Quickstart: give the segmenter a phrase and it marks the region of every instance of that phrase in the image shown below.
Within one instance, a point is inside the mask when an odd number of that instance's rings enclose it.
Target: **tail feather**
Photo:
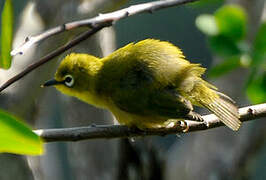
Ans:
[[[216,115],[225,125],[232,129],[232,130],[237,131],[241,125],[241,121],[239,119],[240,115],[239,117],[238,109],[234,103],[233,103],[234,101],[232,99],[225,95],[219,92],[220,93],[217,93],[219,97],[214,99],[213,99],[212,103],[208,104],[203,104],[203,105]]]
[[[224,112],[223,113],[220,109],[211,107],[211,106],[209,107],[210,109],[213,108],[211,111],[218,117],[219,117],[219,119],[223,120],[223,122],[224,124],[232,129],[233,129],[232,126],[233,128],[234,126],[234,131],[235,129],[234,125],[235,126],[232,122],[231,124],[231,121],[225,121],[222,119],[229,119],[229,118],[231,119],[232,117],[225,115]]]
[[[209,83],[201,79],[200,76],[204,73],[205,69],[198,64],[190,64],[184,71],[188,74],[187,78],[183,78],[183,82],[180,86],[180,90],[181,94],[193,104],[199,106],[205,107],[212,112],[227,126],[236,132],[240,128],[241,124],[240,118],[237,107],[235,103],[231,98],[224,94],[217,91],[217,88]]]
[[[230,102],[235,105],[237,103],[235,101],[228,96],[220,92],[216,91],[216,92],[220,97],[221,98],[225,100],[226,101]]]

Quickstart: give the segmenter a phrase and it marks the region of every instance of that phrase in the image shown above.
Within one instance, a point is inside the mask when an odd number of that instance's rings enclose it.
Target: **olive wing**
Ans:
[[[178,92],[175,87],[167,86],[162,86],[153,74],[146,69],[138,67],[130,70],[125,74],[118,79],[120,80],[116,82],[116,87],[110,95],[112,100],[114,104],[122,110],[130,113],[147,116],[159,116],[171,118],[178,118],[185,117],[192,109],[191,104],[181,96]]]

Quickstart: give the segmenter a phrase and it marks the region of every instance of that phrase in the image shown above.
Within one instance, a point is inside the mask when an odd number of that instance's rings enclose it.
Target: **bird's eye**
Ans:
[[[64,82],[66,86],[71,87],[74,85],[74,78],[70,75],[66,75],[64,79]]]

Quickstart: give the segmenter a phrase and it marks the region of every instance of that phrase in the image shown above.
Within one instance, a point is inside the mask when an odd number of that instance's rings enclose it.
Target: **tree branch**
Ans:
[[[35,63],[31,64],[24,70],[5,82],[0,88],[0,92],[7,88],[9,86],[23,77],[35,69],[46,63],[70,48],[85,40],[103,28],[110,26],[119,20],[133,15],[142,13],[147,12],[154,12],[154,11],[166,8],[184,4],[191,2],[197,1],[199,0],[165,0],[163,1],[158,1],[147,3],[140,4],[136,5],[120,10],[105,14],[100,14],[99,16],[89,19],[78,21],[68,23],[51,29],[39,35],[26,38],[25,43],[21,46],[15,49],[11,53],[12,55],[23,54],[25,50],[32,46],[34,44],[64,31],[73,29],[79,27],[86,26],[91,27],[91,29],[72,40],[67,43],[66,45],[62,46],[43,57]]]
[[[111,138],[118,138],[133,137],[146,136],[157,135],[162,136],[170,134],[185,133],[196,131],[211,129],[217,127],[224,126],[214,114],[210,114],[208,115],[202,116],[206,123],[200,122],[190,121],[186,120],[186,125],[181,123],[168,128],[152,129],[148,129],[144,131],[134,128],[128,128],[127,126],[119,125],[103,125],[99,126],[79,127],[72,128],[50,129],[42,129],[33,131],[41,137],[47,142],[66,141],[76,141],[88,139],[106,138],[110,139]],[[244,107],[239,109],[240,119],[242,122],[247,121],[254,120],[261,117],[266,117],[266,103],[262,104]]]

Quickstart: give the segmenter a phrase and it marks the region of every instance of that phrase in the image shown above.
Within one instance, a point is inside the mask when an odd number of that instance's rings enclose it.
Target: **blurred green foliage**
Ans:
[[[33,155],[39,155],[43,153],[43,144],[39,136],[33,132],[30,128],[23,124],[21,121],[7,113],[1,110],[0,111],[0,152],[4,152],[20,154]]]
[[[211,69],[210,70],[208,73],[209,76],[214,77],[218,77],[225,74],[238,67],[239,67],[239,56],[233,56],[229,57],[230,58],[224,60],[224,62],[219,65],[216,66]]]
[[[11,55],[10,55],[12,44],[13,26],[13,9],[12,0],[6,0],[4,6],[3,10],[1,14],[1,19],[2,23],[1,28],[1,49],[0,64],[0,68],[9,69],[11,65]]]
[[[248,84],[247,89],[247,94],[248,98],[255,102],[265,102],[266,98],[266,71],[265,71],[261,73],[256,73],[256,74],[251,80]]]
[[[4,152],[20,154],[35,155],[39,155],[43,153],[43,144],[39,136],[36,134],[29,128],[14,117],[5,112],[0,110],[0,152]],[[1,14],[1,45],[0,68],[9,69],[11,65],[11,56],[10,54],[12,45],[13,25],[13,7],[12,0],[6,0],[4,6],[3,10]]]
[[[196,22],[197,27],[204,33],[208,36],[208,40],[211,48],[213,52],[227,59],[231,56],[239,55],[241,52],[241,48],[240,44],[244,38],[246,33],[247,19],[246,15],[243,9],[236,5],[226,5],[219,9],[212,15],[208,15],[204,14],[197,17]],[[203,24],[209,24],[206,26]]]
[[[260,103],[265,102],[266,98],[266,26],[265,22],[261,24],[253,44],[249,44],[245,41],[247,38],[247,15],[243,8],[237,5],[224,5],[213,14],[203,14],[196,18],[196,26],[208,37],[208,41],[211,49],[218,56],[222,57],[223,61],[214,67],[209,71],[209,76],[215,78],[225,74],[239,67],[249,68],[251,72],[247,82],[246,92],[249,99],[254,103]]]
[[[234,42],[241,40],[245,37],[246,31],[247,21],[247,17],[245,12],[242,8],[237,5],[226,5],[216,11],[214,15],[216,21],[217,27],[219,31],[219,35],[221,35],[233,41]]]
[[[199,16],[196,20],[196,24],[199,29],[206,34],[210,36],[213,36],[218,34],[219,32],[218,33],[218,29],[215,19],[216,18],[212,15],[207,14],[203,14]]]
[[[259,29],[255,39],[253,48],[252,53],[253,60],[252,62],[252,66],[254,67],[258,66],[262,66],[263,69],[266,70],[266,22],[265,22],[263,23],[262,23]]]

